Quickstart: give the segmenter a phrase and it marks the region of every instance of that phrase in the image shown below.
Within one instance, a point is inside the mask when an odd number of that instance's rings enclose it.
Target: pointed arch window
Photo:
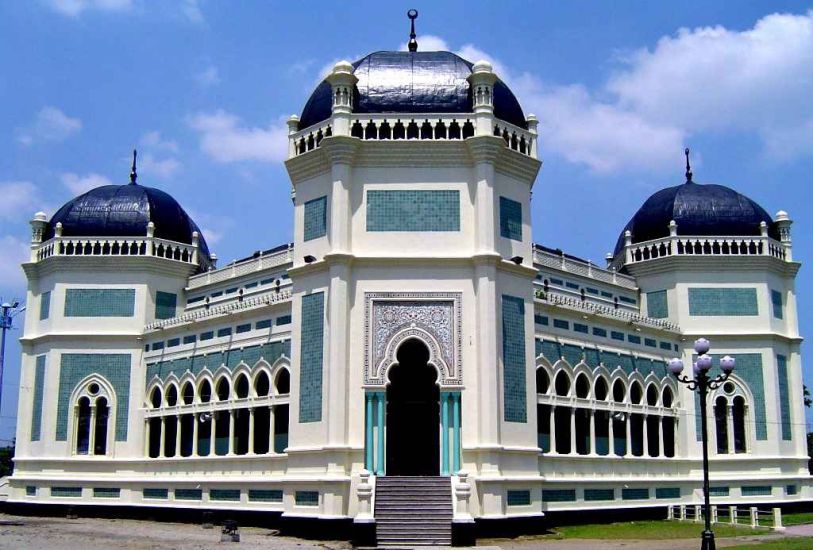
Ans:
[[[100,381],[92,379],[79,385],[74,393],[73,446],[73,453],[77,455],[108,455],[108,441],[110,441],[110,429],[113,424],[110,418],[113,407],[113,395],[111,389]],[[157,397],[160,401],[160,392]],[[157,394],[153,393],[153,398]]]

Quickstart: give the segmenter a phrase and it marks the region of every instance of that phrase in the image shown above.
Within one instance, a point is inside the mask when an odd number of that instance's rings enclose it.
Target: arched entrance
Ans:
[[[424,343],[416,339],[410,339],[401,344],[397,353],[398,364],[392,367],[389,373],[390,384],[387,388],[386,403],[386,474],[408,476],[437,476],[440,469],[439,445],[440,425],[440,398],[436,369],[428,364],[429,351]]]

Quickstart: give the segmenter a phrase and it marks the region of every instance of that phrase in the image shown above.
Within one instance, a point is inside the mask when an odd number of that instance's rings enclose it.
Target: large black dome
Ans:
[[[106,185],[95,188],[69,201],[58,210],[50,220],[45,238],[52,238],[57,223],[62,223],[62,235],[69,237],[144,237],[147,233],[147,224],[152,221],[155,226],[155,237],[188,244],[192,244],[192,232],[199,232],[199,249],[205,258],[209,257],[208,247],[199,228],[175,199],[164,191],[132,183],[125,185]]]
[[[373,53],[353,63],[355,77],[359,78],[354,95],[354,113],[472,113],[472,104],[467,77],[471,74],[473,64],[449,51],[423,52],[382,51]],[[332,95],[330,83],[322,81],[309,98],[301,114],[299,128],[303,129],[325,120],[331,116]],[[502,81],[497,80],[494,86],[494,113],[497,118],[523,128],[527,128],[525,116],[514,94]]]
[[[768,224],[769,235],[778,240],[778,232],[770,216],[759,204],[728,187],[712,184],[697,184],[689,180],[684,184],[663,189],[650,196],[632,218],[621,233],[616,244],[614,255],[618,255],[624,248],[624,233],[629,230],[632,235],[632,242],[636,243],[669,236],[669,224],[672,219],[676,222],[678,235],[695,236],[755,236],[760,234],[760,223],[764,221]]]

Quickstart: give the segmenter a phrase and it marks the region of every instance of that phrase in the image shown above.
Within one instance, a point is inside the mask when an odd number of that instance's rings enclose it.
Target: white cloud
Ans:
[[[194,78],[198,85],[205,88],[219,84],[221,81],[217,67],[213,66],[208,66],[207,68],[195,74]]]
[[[31,218],[38,209],[42,209],[41,201],[37,187],[33,183],[25,181],[8,181],[4,182],[0,182],[0,214],[0,220],[8,221]]]
[[[238,117],[222,110],[208,113],[199,113],[189,118],[189,126],[199,133],[201,150],[218,162],[256,161],[273,162],[282,161],[287,157],[288,139],[288,131],[286,122],[282,119],[265,127],[245,127]]]
[[[111,185],[112,183],[107,177],[94,173],[90,173],[83,176],[73,173],[63,173],[60,177],[62,184],[75,195],[79,195],[97,187],[105,185]]]
[[[159,131],[152,131],[143,135],[140,140],[140,144],[148,148],[156,150],[161,150],[174,153],[178,153],[178,144],[173,140],[167,140],[163,139]]]
[[[158,159],[150,153],[144,153],[139,155],[137,169],[140,174],[154,175],[162,179],[166,179],[172,176],[181,168],[181,163],[173,157],[162,159]]]
[[[50,106],[45,106],[37,114],[34,121],[30,126],[18,130],[18,141],[27,146],[39,142],[51,141],[56,142],[62,141],[74,134],[78,132],[82,129],[82,123],[80,119],[70,117],[56,107]]]
[[[198,0],[184,0],[181,7],[184,15],[190,22],[197,24],[202,24],[205,22],[201,8]]]
[[[82,14],[82,12],[93,10],[112,12],[130,10],[133,6],[133,0],[46,0],[46,5],[60,14],[72,17],[76,17]]]
[[[197,209],[187,208],[187,211],[191,218],[198,224],[205,239],[210,248],[219,243],[234,223],[233,219],[229,217],[197,211]]]
[[[418,47],[419,51],[451,51],[446,41],[441,37],[433,35],[419,35],[416,39],[418,42]],[[399,51],[408,51],[408,43],[404,42],[399,47]]]
[[[4,260],[0,264],[0,288],[12,292],[16,291],[22,293],[25,288],[25,277],[20,264],[28,260],[30,252],[28,243],[12,235],[4,235],[0,237],[0,256]]]

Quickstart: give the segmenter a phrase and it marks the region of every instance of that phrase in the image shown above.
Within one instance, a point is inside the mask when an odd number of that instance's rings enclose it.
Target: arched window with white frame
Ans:
[[[73,393],[71,400],[74,404],[72,424],[72,452],[76,455],[107,455],[114,425],[112,418],[114,409],[115,397],[112,386],[99,376],[93,376],[78,384]]]

